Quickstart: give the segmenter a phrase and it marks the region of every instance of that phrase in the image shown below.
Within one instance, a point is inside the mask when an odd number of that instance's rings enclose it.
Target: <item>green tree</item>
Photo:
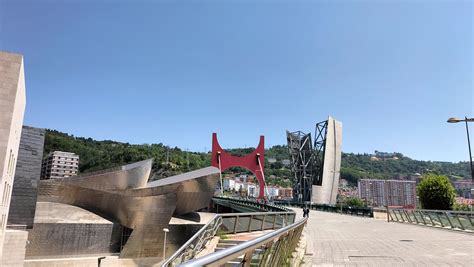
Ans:
[[[357,197],[353,196],[355,197],[349,197],[344,200],[344,204],[347,206],[356,207],[364,207],[366,206],[364,202],[361,198]]]
[[[431,209],[448,210],[452,208],[456,194],[454,189],[449,180],[446,176],[438,175],[430,173],[423,175],[421,181],[417,187],[417,192],[422,208],[427,209]]]

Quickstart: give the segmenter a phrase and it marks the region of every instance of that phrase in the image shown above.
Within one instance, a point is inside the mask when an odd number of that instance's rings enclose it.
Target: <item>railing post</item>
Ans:
[[[407,219],[409,222],[410,223],[412,223],[412,221],[408,214],[409,213],[405,210],[403,210],[404,214],[406,215]]]
[[[447,212],[444,212],[445,215],[452,229],[453,227],[454,229],[454,227],[449,217]]]
[[[272,229],[275,229],[275,225],[277,216],[278,215],[274,214],[274,217]]]
[[[420,211],[418,211],[418,215],[419,213],[423,221],[424,225],[426,225],[426,221],[425,220],[422,212]]]
[[[263,218],[261,226],[261,231],[263,231],[264,230],[264,226],[266,217],[266,215],[263,215]]]
[[[442,227],[446,227],[445,226],[440,217],[438,213],[436,213],[436,215]]]
[[[455,214],[454,215],[457,219],[459,223],[462,230],[466,230],[465,229],[460,219],[459,220],[459,215]]]
[[[429,219],[430,219],[432,226],[436,226],[436,225],[431,217],[431,214],[428,212],[427,214]],[[424,213],[422,211],[419,212]]]
[[[238,214],[235,218],[234,225],[233,233],[236,234],[236,231],[239,217]]]
[[[253,215],[250,215],[250,217],[248,227],[248,231],[246,232],[250,232],[251,230],[251,225],[253,217]]]
[[[411,215],[412,213],[415,219],[417,224],[419,224],[419,222],[416,216],[416,214],[414,210],[411,210]]]
[[[253,252],[252,250],[251,252],[249,252],[244,255],[243,264],[244,267],[249,267],[251,263]]]
[[[390,222],[391,214],[390,214],[388,205],[386,206],[387,218],[387,222]],[[392,219],[393,221],[393,218]]]

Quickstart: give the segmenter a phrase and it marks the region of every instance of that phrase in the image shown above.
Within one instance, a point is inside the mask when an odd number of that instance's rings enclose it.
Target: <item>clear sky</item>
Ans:
[[[211,132],[216,131],[223,147],[256,146],[260,134],[265,135],[267,146],[286,143],[285,130],[314,131],[314,124],[331,115],[343,123],[343,148],[344,152],[371,153],[375,150],[402,153],[415,159],[445,161],[469,160],[464,124],[446,124],[447,117],[473,116],[473,1],[221,1],[45,1],[0,0],[0,49],[24,54],[27,91],[26,125],[55,129],[80,136],[136,143],[160,143],[196,151],[210,150]]]

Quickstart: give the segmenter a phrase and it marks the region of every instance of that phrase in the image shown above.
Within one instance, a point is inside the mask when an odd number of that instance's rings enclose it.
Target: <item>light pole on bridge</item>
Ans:
[[[467,137],[468,146],[469,154],[469,158],[471,174],[471,181],[473,181],[474,183],[474,170],[473,166],[471,149],[469,131],[468,122],[474,122],[474,118],[469,118],[465,116],[465,118],[463,119],[455,118],[453,117],[448,119],[447,122],[450,123],[454,123],[465,122],[466,131]],[[472,205],[473,193],[473,188],[471,188],[470,203],[470,209],[472,213],[473,203]]]
[[[464,119],[460,119],[452,117],[447,120],[448,123],[454,123],[465,122],[467,137],[468,146],[469,154],[470,165],[471,175],[471,180],[473,180],[474,182],[474,170],[473,166],[471,149],[469,131],[468,122],[474,122],[474,118],[469,118],[465,117]]]

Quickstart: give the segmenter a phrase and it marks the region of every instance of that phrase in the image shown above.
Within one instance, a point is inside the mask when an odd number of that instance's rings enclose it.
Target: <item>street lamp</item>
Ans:
[[[164,240],[163,255],[163,260],[165,260],[166,256],[166,240],[167,234],[169,231],[169,229],[167,228],[163,228],[164,236]]]
[[[469,133],[468,122],[474,122],[474,118],[468,118],[466,117],[463,119],[456,118],[452,117],[447,120],[448,123],[452,123],[465,122],[466,128],[467,137],[469,153],[470,164],[471,174],[471,178],[474,182],[474,171],[473,167],[471,150]]]

